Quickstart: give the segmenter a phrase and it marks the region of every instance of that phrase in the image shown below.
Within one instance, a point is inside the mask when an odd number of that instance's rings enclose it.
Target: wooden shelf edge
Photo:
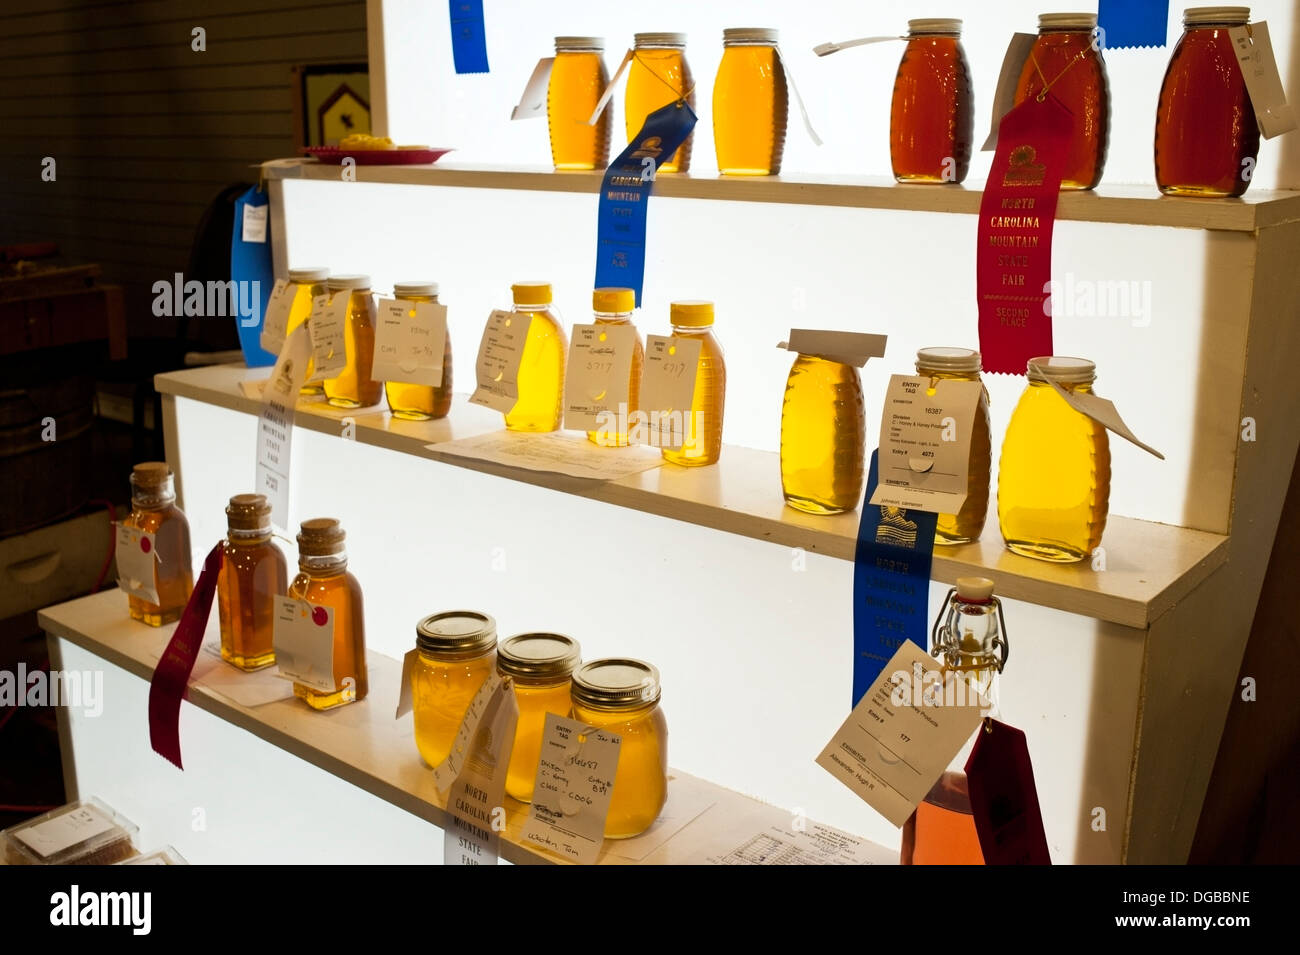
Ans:
[[[776,177],[723,177],[664,175],[656,180],[655,193],[661,197],[975,215],[979,210],[983,190],[961,186],[904,185],[879,177],[825,175],[815,177],[790,174]],[[1259,190],[1240,199],[1203,199],[1160,195],[1153,186],[1104,185],[1097,191],[1061,193],[1056,214],[1059,220],[1245,232],[1300,220],[1300,191]],[[500,189],[596,195],[599,191],[602,172],[558,172],[544,168],[504,168],[458,164],[452,162],[428,166],[355,166],[356,181],[400,185],[425,185],[455,188]],[[267,178],[284,180],[341,181],[340,167],[307,160],[269,160],[260,167]]]

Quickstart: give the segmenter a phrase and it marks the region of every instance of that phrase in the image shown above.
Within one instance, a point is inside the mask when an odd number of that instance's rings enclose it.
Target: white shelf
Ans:
[[[1005,550],[994,520],[990,520],[980,541],[959,547],[935,548],[932,579],[952,584],[959,576],[978,574],[992,578],[1000,595],[1143,630],[1195,588],[1226,560],[1228,537],[1179,527],[1114,516],[1109,519],[1103,540],[1108,569],[1094,572],[1087,563],[1064,565],[1024,558]],[[727,446],[717,466],[691,469],[666,465],[614,482],[595,482],[466,459],[442,460],[447,463],[619,506],[845,560],[854,559],[859,513],[825,517],[809,516],[785,506],[780,491],[778,454]],[[340,435],[343,416],[355,420],[355,441],[424,458],[437,458],[427,445],[502,429],[501,415],[469,403],[459,394],[447,419],[415,423],[394,418],[380,407],[345,412],[318,401],[300,401],[294,423],[323,434]],[[158,375],[154,383],[161,393],[255,415],[260,403],[244,394],[240,381],[266,377],[269,371],[224,364]]]

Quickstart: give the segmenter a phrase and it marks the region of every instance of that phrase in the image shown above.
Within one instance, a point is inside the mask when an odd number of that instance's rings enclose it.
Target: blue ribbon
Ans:
[[[271,223],[268,209],[266,241],[262,243],[243,242],[244,206],[264,206],[268,204],[268,195],[253,186],[235,201],[230,262],[231,279],[236,283],[238,301],[243,301],[243,289],[252,289],[252,282],[258,282],[259,299],[255,324],[245,325],[246,318],[237,314],[235,318],[240,344],[246,363],[250,367],[273,366],[277,356],[260,348],[260,337],[267,305],[274,283],[271,237]]]
[[[878,484],[878,451],[872,453],[868,482],[860,521],[855,556],[853,605],[854,636],[853,707],[872,686],[905,638],[927,649],[928,599],[933,544],[938,515],[930,512],[885,507],[868,503]]]
[[[452,46],[456,74],[489,72],[482,0],[449,0],[449,6]]]
[[[1168,0],[1099,0],[1098,25],[1104,32],[1104,49],[1113,49],[1137,47],[1162,47],[1166,45],[1169,15]]]
[[[662,163],[672,156],[693,130],[697,117],[686,103],[678,100],[649,114],[642,128],[627,147],[607,168],[601,187],[598,216],[598,245],[594,287],[620,287],[634,289],[637,306],[641,304],[645,262],[645,242],[648,200],[652,190],[654,177]]]

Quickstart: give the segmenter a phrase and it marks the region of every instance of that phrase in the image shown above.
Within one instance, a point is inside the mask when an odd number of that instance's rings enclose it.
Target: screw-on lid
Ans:
[[[672,48],[685,47],[687,40],[687,34],[675,32],[644,32],[634,34],[634,46],[639,49],[648,48]]]
[[[635,291],[628,288],[611,288],[598,288],[593,291],[593,308],[595,312],[612,314],[633,312],[635,305]]]
[[[1027,378],[1032,381],[1046,382],[1050,379],[1062,384],[1079,384],[1092,382],[1095,377],[1095,364],[1090,360],[1074,357],[1052,356],[1031,358],[1027,364]]]
[[[959,599],[974,602],[986,602],[992,597],[994,590],[994,583],[991,579],[980,577],[961,577],[956,580],[956,592]]]
[[[564,635],[549,633],[527,633],[510,637],[498,645],[497,669],[500,674],[511,677],[524,684],[557,683],[569,679],[573,671],[580,663],[580,647],[577,641]]]
[[[333,556],[342,552],[346,535],[339,520],[334,518],[316,518],[303,521],[300,526],[300,531],[297,537],[298,548],[300,557]]]
[[[1250,17],[1250,8],[1235,6],[1218,6],[1214,7],[1186,8],[1183,15],[1183,25],[1206,24],[1220,24],[1241,25],[1247,23]]]
[[[156,490],[164,488],[172,477],[172,472],[169,466],[164,462],[142,462],[133,466],[131,477],[131,482],[134,487],[141,490]]]
[[[1048,13],[1040,15],[1038,25],[1040,31],[1056,31],[1093,30],[1097,24],[1097,13],[1072,12],[1070,13]]]
[[[236,495],[230,498],[226,511],[229,530],[262,530],[270,527],[271,507],[265,495],[259,494],[248,493]]]
[[[371,286],[371,279],[369,275],[359,274],[344,274],[342,275],[330,275],[327,280],[327,288],[332,291],[345,290],[369,290]]]
[[[683,327],[707,327],[712,325],[714,321],[714,303],[709,301],[695,300],[684,300],[670,303],[670,320],[673,325]]]
[[[928,347],[917,350],[916,365],[918,373],[922,368],[963,373],[978,373],[982,370],[981,356],[978,351],[954,347]]]
[[[519,305],[550,305],[553,299],[551,283],[530,280],[529,282],[516,283],[511,286],[514,304]]]
[[[412,281],[406,282],[394,283],[394,295],[398,298],[423,297],[437,297],[439,293],[439,283],[430,281]]]
[[[726,28],[723,36],[724,44],[732,43],[767,44],[775,45],[780,37],[778,29],[762,28]]]
[[[588,662],[573,673],[571,694],[574,702],[598,708],[611,709],[634,708],[657,702],[661,694],[658,669],[648,663],[630,658],[608,658]]]
[[[556,36],[555,41],[556,51],[582,51],[603,52],[605,43],[604,37],[576,36]]]
[[[416,630],[416,645],[422,651],[447,659],[461,659],[480,656],[490,651],[496,646],[497,634],[496,622],[490,615],[474,611],[459,610],[437,613],[425,618],[418,623]]]
[[[329,278],[330,269],[322,267],[310,267],[310,268],[288,269],[288,280],[297,284],[313,284],[324,282]]]
[[[914,19],[908,21],[909,34],[913,36],[930,35],[960,35],[963,23],[962,19],[932,18]]]

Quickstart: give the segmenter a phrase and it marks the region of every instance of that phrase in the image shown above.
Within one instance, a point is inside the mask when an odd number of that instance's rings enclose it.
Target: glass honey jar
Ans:
[[[310,316],[315,298],[326,293],[326,285],[329,275],[329,268],[312,268],[288,269],[288,281],[296,287],[286,323],[286,337],[307,321]],[[306,372],[306,383],[300,388],[300,395],[323,395],[323,384],[319,381],[311,381],[314,362],[309,357]]]
[[[1213,197],[1238,197],[1247,191],[1259,150],[1260,131],[1228,30],[1248,24],[1248,7],[1201,7],[1184,10],[1184,32],[1173,52],[1164,77],[1157,106],[1154,145],[1155,174],[1158,187],[1165,194]]]
[[[592,728],[606,731],[620,737],[621,743],[604,833],[605,838],[628,838],[642,833],[652,825],[665,805],[667,797],[667,723],[659,704],[661,693],[659,671],[651,665],[636,659],[610,658],[592,661],[578,668],[572,676],[572,718]]]
[[[777,47],[779,33],[776,29],[734,28],[724,30],[724,50],[714,83],[713,100],[713,127],[718,170],[725,175],[766,176],[780,174],[788,120],[788,93],[785,69]]]
[[[347,294],[349,301],[344,326],[346,364],[336,377],[326,379],[323,384],[324,392],[330,405],[341,408],[352,409],[371,406],[379,402],[382,390],[382,383],[373,379],[372,374],[374,352],[376,315],[374,300],[370,290],[370,277],[365,275],[334,275],[327,280],[327,288],[332,300],[336,295]]]
[[[892,170],[899,182],[918,183],[963,182],[968,172],[974,133],[973,91],[969,66],[960,38],[962,23],[960,19],[909,19],[909,32],[893,88],[890,141]]]
[[[416,629],[416,658],[410,672],[415,740],[421,759],[432,768],[439,766],[448,756],[470,703],[492,673],[496,663],[497,633],[495,620],[489,615],[472,611],[449,611],[432,615],[420,621]]]
[[[287,564],[283,553],[272,540],[271,507],[265,496],[260,494],[240,494],[231,498],[226,509],[228,528],[217,586],[217,594],[222,658],[242,670],[253,671],[274,664],[273,628],[275,613],[275,598],[287,592]]]
[[[368,692],[368,672],[365,654],[365,632],[362,593],[358,580],[349,572],[345,544],[346,534],[339,521],[333,518],[316,518],[302,522],[298,536],[299,572],[287,590],[287,596],[333,611],[332,660],[333,688],[322,689],[294,681],[293,693],[314,709],[329,709],[364,699]]]
[[[396,417],[408,420],[427,420],[444,418],[448,413],[452,402],[453,375],[452,364],[451,337],[449,331],[445,336],[443,352],[441,384],[434,386],[389,381],[385,383],[385,396],[391,412]],[[438,304],[439,286],[437,282],[407,282],[394,284],[394,295],[396,299],[417,303]]]
[[[158,602],[128,592],[128,608],[131,618],[156,627],[178,620],[189,600],[193,589],[192,557],[189,524],[185,515],[176,505],[172,471],[165,462],[144,462],[134,466],[130,478],[132,510],[122,525],[142,535],[138,545],[145,554],[153,556],[141,562],[152,569],[153,583]],[[119,568],[124,561],[119,556]]]
[[[629,67],[625,96],[625,128],[629,144],[641,130],[649,114],[669,104],[684,100],[693,110],[695,105],[694,81],[685,56],[686,35],[682,33],[637,33],[634,37],[633,59]],[[658,173],[688,172],[693,138],[692,132],[674,154],[660,165]]]
[[[981,382],[981,394],[975,411],[968,460],[967,496],[958,514],[939,514],[937,521],[935,543],[939,545],[956,545],[978,540],[985,524],[990,491],[991,453],[991,436],[989,398],[981,378],[981,356],[979,352],[964,348],[930,347],[917,350],[916,374],[930,379],[929,389],[932,395],[941,379]]]
[[[604,40],[598,37],[561,36],[555,38],[555,56],[548,84],[547,107],[548,126],[554,167],[560,170],[585,170],[602,169],[608,165],[612,125],[612,107],[607,105],[594,125],[588,122],[609,81],[603,58]]]
[[[1052,380],[1072,393],[1092,393],[1096,365],[1084,358],[1042,357],[1029,360],[1028,384],[1011,416],[1001,452],[998,488],[998,516],[1005,545],[1015,553],[1048,561],[1075,562],[1087,559],[1100,544],[1107,517],[1110,482],[1110,459],[1108,435],[1104,426],[1074,409],[1053,389]]]
[[[1050,13],[1039,16],[1039,32],[1023,67],[1017,84],[1014,102],[1017,106],[1032,97],[1044,98],[1050,92],[1073,116],[1073,130],[1066,152],[1060,187],[1063,191],[1093,189],[1101,181],[1107,154],[1110,114],[1108,78],[1099,43],[1093,39],[1098,17],[1091,13]]]
[[[547,633],[530,633],[513,636],[497,646],[497,670],[500,675],[511,679],[518,710],[518,717],[505,786],[506,794],[528,804],[532,799],[547,713],[567,718],[571,708],[571,675],[580,663],[580,647],[577,641],[563,635]]]

